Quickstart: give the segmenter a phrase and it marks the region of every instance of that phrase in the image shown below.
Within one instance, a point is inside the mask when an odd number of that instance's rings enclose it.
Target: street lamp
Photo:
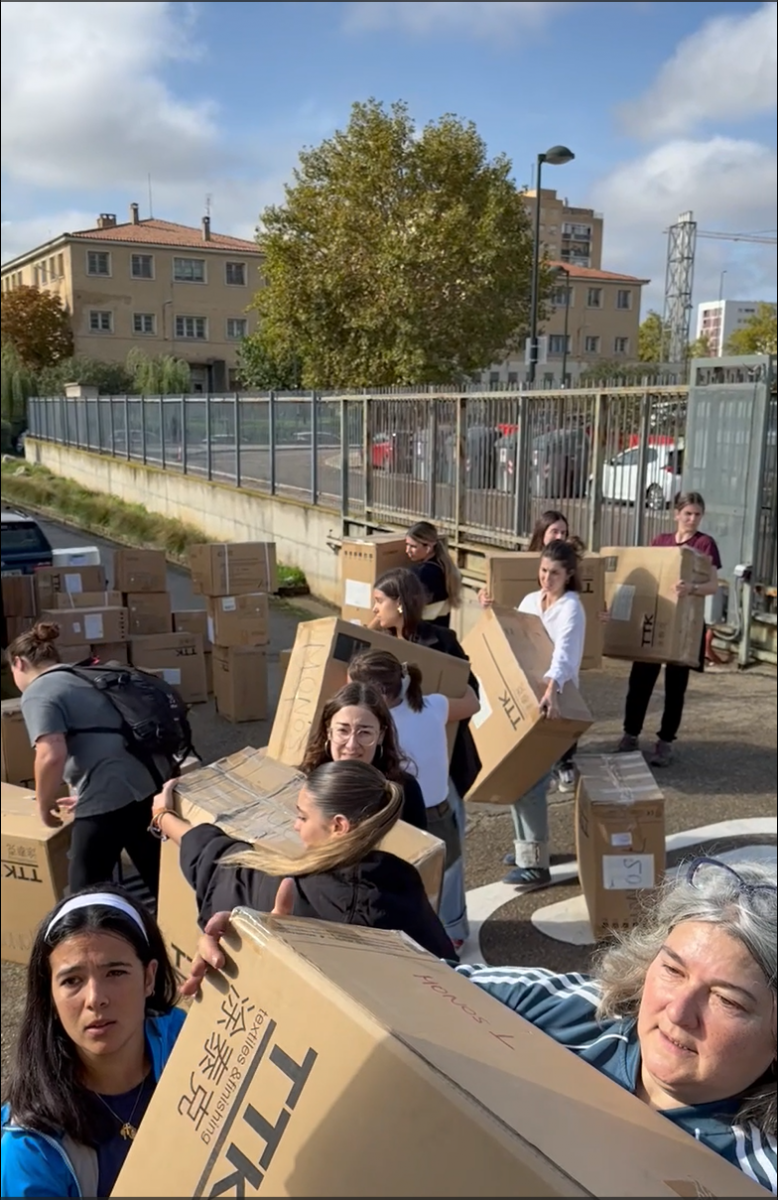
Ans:
[[[556,269],[558,275],[563,274],[565,278],[565,308],[563,342],[562,373],[562,388],[566,387],[567,364],[568,352],[569,320],[570,301],[571,297],[570,270],[567,267],[560,265]]]
[[[538,327],[539,275],[541,252],[540,230],[541,216],[541,179],[542,165],[546,163],[553,166],[566,164],[573,160],[575,156],[571,150],[561,145],[557,145],[537,155],[535,224],[530,303],[530,333],[529,346],[528,383],[533,384],[535,380],[538,356]]]

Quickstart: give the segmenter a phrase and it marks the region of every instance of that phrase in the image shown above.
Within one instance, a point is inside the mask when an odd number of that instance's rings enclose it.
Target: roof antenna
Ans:
[[[153,203],[152,182],[151,173],[149,173],[147,178],[148,180],[148,192],[149,210],[149,214],[150,218],[153,218]]]

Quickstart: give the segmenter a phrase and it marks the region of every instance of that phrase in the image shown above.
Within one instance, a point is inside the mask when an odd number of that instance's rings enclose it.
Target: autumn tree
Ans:
[[[73,337],[68,314],[58,296],[33,286],[22,286],[3,294],[1,305],[1,321],[2,343],[14,348],[22,365],[33,371],[50,366],[73,353]]]
[[[756,311],[741,328],[734,331],[727,342],[725,354],[732,355],[776,354],[778,341],[776,305],[771,303],[760,303]]]
[[[665,330],[663,320],[659,313],[651,309],[640,325],[638,332],[638,361],[645,363],[658,364],[662,362],[665,342]]]
[[[258,239],[265,256],[263,268],[266,284],[254,299],[263,328],[263,349],[276,364],[294,357],[302,364],[302,384],[307,387],[379,386],[456,381],[504,355],[523,341],[529,325],[529,287],[533,242],[530,221],[522,195],[510,177],[511,164],[503,155],[489,161],[485,145],[474,126],[449,114],[417,130],[404,102],[386,108],[372,100],[354,105],[348,126],[316,148],[303,150],[283,204],[263,211]]]

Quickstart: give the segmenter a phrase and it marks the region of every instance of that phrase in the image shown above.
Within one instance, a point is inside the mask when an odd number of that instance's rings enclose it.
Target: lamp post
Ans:
[[[562,386],[564,389],[567,385],[566,381],[568,350],[569,324],[569,314],[571,293],[570,274],[570,269],[561,265],[556,268],[558,274],[563,274],[565,278],[565,307],[563,341],[562,373]]]
[[[550,165],[563,165],[573,160],[575,156],[571,149],[557,144],[544,153],[538,154],[537,159],[534,246],[531,281],[529,358],[527,379],[530,386],[535,382],[538,354],[538,333],[539,275],[541,252],[540,227],[541,221],[541,180],[542,166],[545,162]]]

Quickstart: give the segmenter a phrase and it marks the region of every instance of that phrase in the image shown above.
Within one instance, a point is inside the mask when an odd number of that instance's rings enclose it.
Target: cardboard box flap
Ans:
[[[640,801],[663,801],[664,796],[649,769],[641,753],[609,755],[579,755],[576,761],[579,773],[584,778],[589,799],[591,804],[630,804]]]

